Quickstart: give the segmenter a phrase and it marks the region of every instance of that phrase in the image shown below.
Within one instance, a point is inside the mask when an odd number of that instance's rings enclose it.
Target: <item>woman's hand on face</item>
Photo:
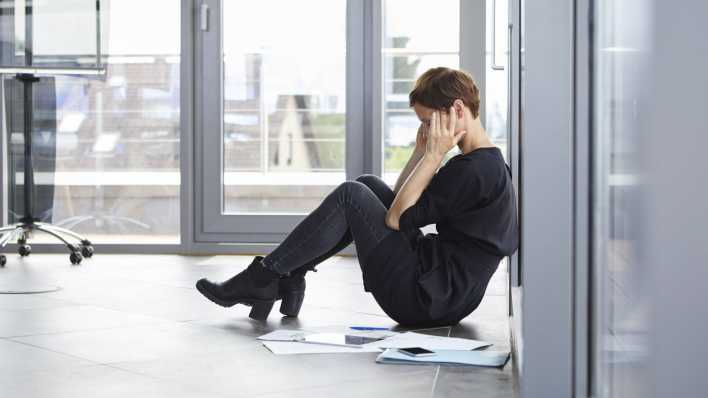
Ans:
[[[417,132],[416,139],[416,143],[415,150],[420,152],[421,154],[426,151],[427,139],[428,131],[429,129],[426,123],[421,123],[421,124]]]
[[[441,160],[451,149],[455,147],[466,133],[464,130],[455,134],[455,128],[457,119],[454,108],[452,106],[447,113],[436,111],[431,117],[430,127],[427,134],[426,155],[432,156]]]

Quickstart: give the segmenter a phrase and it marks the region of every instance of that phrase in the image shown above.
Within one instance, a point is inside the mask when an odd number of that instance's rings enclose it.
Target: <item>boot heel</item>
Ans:
[[[305,292],[303,291],[296,291],[292,292],[289,292],[283,296],[281,303],[280,310],[281,314],[292,317],[297,317],[298,315],[304,300]]]
[[[274,301],[268,301],[262,302],[254,303],[250,312],[249,317],[255,320],[264,321],[266,320],[274,305]]]

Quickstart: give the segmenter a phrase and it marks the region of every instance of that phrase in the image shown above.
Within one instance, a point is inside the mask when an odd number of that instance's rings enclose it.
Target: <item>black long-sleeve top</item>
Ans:
[[[381,243],[371,261],[382,267],[416,257],[417,263],[416,278],[418,291],[414,300],[407,295],[405,301],[418,301],[421,303],[400,303],[395,306],[410,305],[417,307],[422,306],[428,313],[429,319],[444,319],[448,317],[466,315],[479,305],[487,285],[502,258],[513,253],[518,247],[518,228],[516,198],[508,168],[499,149],[495,147],[477,149],[469,153],[456,155],[438,170],[415,204],[402,213],[399,223],[401,234],[395,234]],[[410,288],[401,286],[391,273],[391,280],[370,282],[379,284],[378,289],[392,290]],[[423,235],[418,228],[436,223],[437,233]],[[408,268],[398,264],[399,273]],[[396,293],[390,293],[391,297],[396,297]],[[406,247],[405,240],[410,246]]]

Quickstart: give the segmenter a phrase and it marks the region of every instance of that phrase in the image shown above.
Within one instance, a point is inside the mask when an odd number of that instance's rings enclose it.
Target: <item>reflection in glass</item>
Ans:
[[[225,0],[223,13],[224,89],[224,133],[223,140],[224,188],[224,213],[305,213],[311,211],[331,189],[345,179],[345,112],[346,0],[314,0],[295,2],[281,0],[253,1]],[[302,22],[317,16],[317,23]]]
[[[31,64],[35,66],[56,67],[89,67],[98,64],[97,54],[99,50],[99,26],[106,23],[105,19],[110,11],[111,2],[106,0],[33,0],[2,0],[0,4],[0,66],[29,66],[25,54],[26,47],[31,44]],[[31,31],[27,31],[28,24],[27,15],[31,15]],[[102,8],[100,21],[97,9],[98,5]],[[105,36],[101,42],[101,48],[107,42]],[[31,14],[26,13],[27,6],[31,7]],[[102,36],[106,33],[105,29],[100,29]],[[28,32],[31,36],[31,43],[28,36]]]
[[[593,384],[598,397],[643,397],[651,395],[643,378],[647,348],[647,319],[649,307],[647,299],[647,280],[637,255],[638,219],[640,187],[638,183],[638,145],[642,128],[642,121],[647,115],[642,112],[644,99],[649,97],[640,83],[647,67],[647,47],[649,41],[647,3],[641,0],[619,2],[602,0],[596,3],[595,69],[593,153],[594,157],[593,198],[594,227],[593,234],[594,269],[593,298],[594,317],[593,350]]]

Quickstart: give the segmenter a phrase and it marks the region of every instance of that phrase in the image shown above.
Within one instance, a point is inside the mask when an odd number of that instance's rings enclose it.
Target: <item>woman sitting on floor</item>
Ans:
[[[353,241],[363,273],[364,287],[391,318],[403,325],[432,326],[455,324],[475,310],[482,300],[489,281],[503,257],[513,254],[518,245],[518,232],[516,199],[508,168],[499,149],[493,145],[479,119],[479,91],[471,76],[461,71],[445,68],[434,68],[421,75],[409,97],[411,106],[420,120],[415,149],[392,191],[379,177],[367,175],[342,183],[266,257],[257,256],[248,268],[225,282],[217,283],[202,279],[197,282],[196,288],[211,301],[226,307],[239,303],[252,306],[250,317],[263,320],[267,317],[275,301],[282,300],[280,312],[285,315],[297,316],[305,294],[305,274],[316,265],[337,253]],[[447,153],[456,146],[462,151],[440,167]],[[436,223],[437,234],[422,234],[419,228]]]

